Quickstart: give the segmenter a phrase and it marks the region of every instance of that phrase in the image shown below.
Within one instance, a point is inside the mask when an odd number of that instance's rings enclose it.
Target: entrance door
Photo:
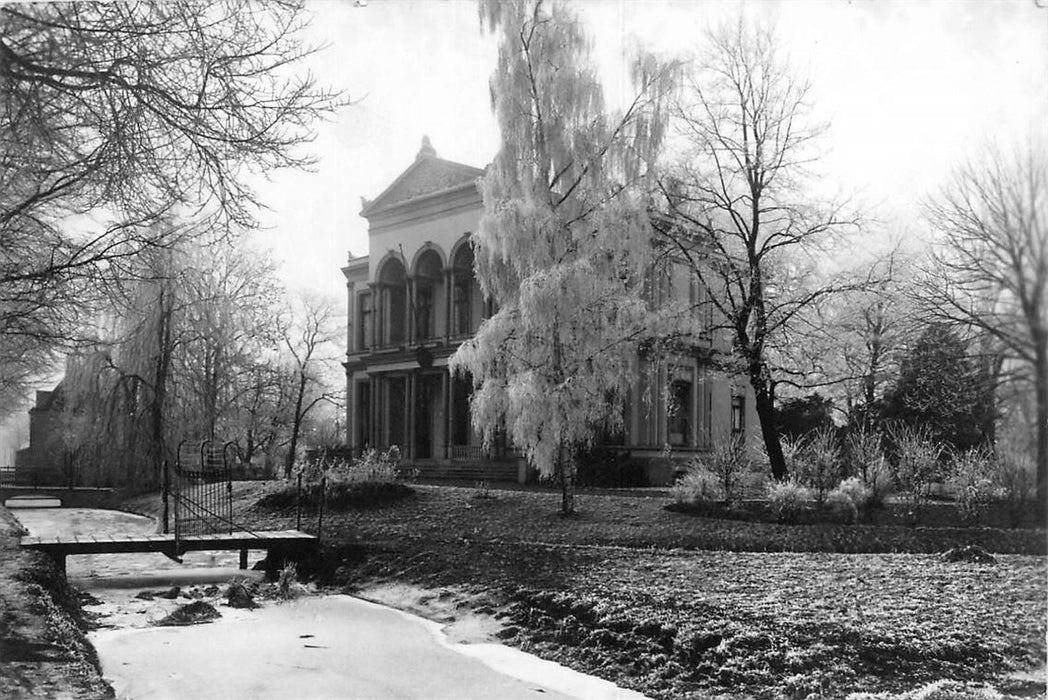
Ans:
[[[386,380],[387,390],[386,417],[386,437],[385,444],[386,448],[396,445],[402,448],[406,446],[405,415],[406,393],[406,377],[391,377]]]
[[[429,459],[438,454],[439,447],[443,442],[444,409],[441,375],[425,374],[418,377],[416,387],[415,412],[415,456],[421,459]]]

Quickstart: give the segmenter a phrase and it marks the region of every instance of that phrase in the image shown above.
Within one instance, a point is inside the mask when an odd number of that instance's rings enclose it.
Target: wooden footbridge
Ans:
[[[266,573],[273,573],[288,560],[298,560],[315,550],[319,542],[317,537],[298,530],[270,531],[252,531],[237,525],[232,518],[231,462],[227,457],[231,443],[220,445],[209,441],[194,443],[184,442],[178,446],[176,464],[165,468],[162,496],[163,506],[162,533],[148,535],[88,535],[49,537],[22,537],[20,546],[49,554],[64,573],[66,556],[72,555],[114,553],[160,552],[180,563],[182,554],[191,551],[240,550],[240,569],[247,569],[248,550],[267,550]],[[174,524],[173,533],[169,526],[172,519]]]

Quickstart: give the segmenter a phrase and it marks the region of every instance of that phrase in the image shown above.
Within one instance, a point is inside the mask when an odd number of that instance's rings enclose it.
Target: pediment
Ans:
[[[369,217],[413,200],[475,182],[484,173],[483,169],[442,159],[428,154],[420,153],[413,164],[406,169],[391,185],[372,201],[364,201],[361,216]]]

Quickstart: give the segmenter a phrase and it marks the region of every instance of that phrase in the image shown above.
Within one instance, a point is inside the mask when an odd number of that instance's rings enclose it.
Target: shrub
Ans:
[[[836,438],[832,429],[824,428],[817,431],[807,440],[797,456],[793,474],[800,483],[811,488],[819,505],[823,503],[827,494],[839,481],[841,474],[841,460]]]
[[[348,463],[343,459],[333,459],[302,463],[296,467],[296,477],[279,483],[257,502],[258,506],[266,508],[286,508],[300,506],[316,509],[322,500],[332,507],[380,505],[403,498],[414,492],[399,481],[399,447],[393,446],[383,453],[372,449],[364,453],[360,459]],[[299,491],[298,475],[301,475],[301,491]]]
[[[846,523],[852,523],[856,521],[858,517],[858,509],[854,502],[849,495],[838,488],[830,492],[826,498],[825,502],[825,506],[833,516],[834,520]]]
[[[886,458],[882,455],[878,460],[870,464],[867,470],[867,475],[865,483],[870,493],[870,499],[869,506],[874,507],[883,507],[888,496],[894,492],[894,476],[892,467]]]
[[[692,507],[698,507],[709,506],[723,501],[723,492],[719,479],[711,472],[699,466],[689,471],[676,481],[670,490],[670,494],[676,503]]]
[[[751,460],[747,457],[745,443],[741,436],[736,435],[717,441],[709,453],[696,456],[689,461],[688,472],[704,472],[715,478],[719,486],[720,500],[730,504],[742,498],[746,474],[752,470]]]
[[[857,477],[851,477],[842,481],[835,490],[846,494],[855,505],[860,512],[869,507],[873,499],[873,491],[865,484],[863,480]]]
[[[894,444],[896,453],[895,472],[895,479],[901,491],[905,493],[914,507],[915,517],[919,515],[920,510],[930,496],[931,485],[940,478],[941,470],[940,458],[942,457],[944,448],[942,444],[933,440],[927,429],[897,424],[889,429],[889,436]]]
[[[988,503],[993,493],[993,478],[996,464],[993,456],[983,449],[975,448],[954,455],[950,463],[948,482],[955,492],[958,505],[966,522],[973,523],[978,521],[979,514],[984,505]]]
[[[806,445],[806,441],[802,438],[792,438],[783,436],[781,440],[781,446],[785,462],[789,471],[792,472],[797,469],[798,461]],[[768,459],[765,451],[763,460],[767,463]]]
[[[827,497],[826,504],[835,517],[845,522],[854,522],[860,514],[866,511],[872,502],[872,492],[859,477],[851,477],[841,482]]]
[[[812,492],[794,479],[783,482],[776,482],[769,485],[767,494],[770,508],[780,523],[795,523],[812,497]]]
[[[306,587],[299,582],[297,567],[296,563],[286,563],[280,572],[276,586],[277,596],[283,600],[292,600],[299,597],[308,591]]]
[[[845,442],[842,456],[846,473],[850,476],[859,476],[867,486],[873,488],[874,475],[871,473],[880,465],[885,465],[886,460],[884,450],[882,437],[879,432],[862,427],[849,433]]]
[[[399,448],[395,445],[384,452],[379,452],[374,449],[369,449],[358,459],[348,463],[344,460],[337,460],[327,463],[322,463],[323,468],[323,475],[327,477],[329,485],[340,482],[346,484],[373,483],[395,483],[399,477],[399,464],[401,456]]]
[[[1034,461],[1029,453],[1009,444],[998,445],[998,454],[997,467],[994,480],[998,493],[1005,503],[1008,511],[1009,523],[1013,528],[1022,524],[1032,503],[1035,486],[1035,478]]]

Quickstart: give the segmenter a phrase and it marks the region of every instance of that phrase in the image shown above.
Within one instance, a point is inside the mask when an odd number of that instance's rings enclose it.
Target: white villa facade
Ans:
[[[484,208],[476,183],[483,169],[440,159],[426,138],[414,162],[373,201],[364,200],[361,214],[369,223],[369,255],[350,259],[343,269],[347,282],[349,317],[346,360],[348,445],[355,451],[398,445],[404,461],[426,474],[525,479],[527,471],[510,446],[501,443],[486,453],[469,420],[470,380],[449,374],[447,361],[461,343],[472,336],[492,310],[475,281],[470,237],[476,229]],[[641,371],[637,386],[627,401],[624,433],[608,441],[646,462],[651,483],[669,482],[673,472],[672,459],[709,449],[715,440],[741,433],[751,441],[758,431],[752,401],[742,378],[731,380],[710,368],[707,358],[711,349],[728,350],[711,332],[705,347]],[[681,269],[677,275],[663,274],[656,295],[700,293]],[[641,397],[658,395],[667,386],[673,401],[644,401]]]

